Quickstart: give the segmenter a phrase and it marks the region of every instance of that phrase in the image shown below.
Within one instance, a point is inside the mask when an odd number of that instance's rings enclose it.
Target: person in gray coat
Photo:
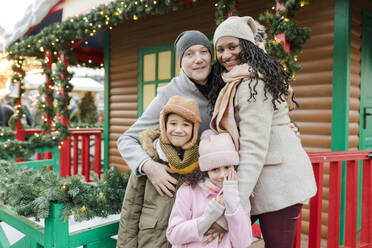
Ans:
[[[177,58],[181,68],[179,76],[173,78],[167,86],[159,88],[156,96],[144,112],[130,128],[119,138],[117,143],[119,151],[133,173],[138,176],[143,175],[147,176],[161,196],[165,194],[172,197],[177,181],[168,173],[172,173],[168,167],[154,161],[145,153],[141,147],[138,137],[141,132],[147,129],[159,126],[159,114],[161,110],[171,97],[177,95],[187,97],[196,101],[199,105],[202,123],[199,130],[199,134],[208,128],[211,117],[206,96],[209,91],[207,81],[211,70],[212,52],[209,40],[204,34],[199,31],[192,31],[182,32],[177,38],[175,42],[175,49],[177,53]]]

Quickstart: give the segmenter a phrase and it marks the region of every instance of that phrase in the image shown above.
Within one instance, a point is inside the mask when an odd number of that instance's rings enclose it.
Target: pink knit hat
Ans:
[[[216,168],[229,165],[239,165],[239,153],[235,150],[235,146],[229,133],[219,133],[219,134],[212,130],[208,129],[202,133],[200,140],[199,149],[199,166],[201,171],[207,171]]]

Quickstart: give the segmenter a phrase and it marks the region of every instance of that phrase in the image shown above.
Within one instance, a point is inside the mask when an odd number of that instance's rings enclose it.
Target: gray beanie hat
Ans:
[[[214,34],[214,38],[213,42],[215,47],[217,42],[219,38],[227,36],[230,36],[243,39],[248,40],[255,44],[255,38],[257,34],[257,29],[256,24],[253,18],[249,16],[240,17],[238,16],[231,16],[219,25],[216,29]]]
[[[178,36],[174,43],[176,54],[177,52],[177,57],[180,67],[181,65],[181,60],[185,51],[190,47],[194,45],[202,45],[208,48],[209,51],[212,56],[212,51],[210,43],[208,39],[202,32],[194,30],[188,30],[190,31],[185,31],[178,35]]]

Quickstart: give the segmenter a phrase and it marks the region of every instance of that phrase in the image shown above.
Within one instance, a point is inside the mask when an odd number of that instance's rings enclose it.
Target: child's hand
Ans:
[[[223,199],[222,194],[218,194],[216,198],[216,201],[223,206],[225,206],[224,202],[223,204]]]
[[[223,193],[224,191],[223,198],[226,211],[227,214],[231,214],[235,212],[239,206],[240,202],[240,200],[238,188],[237,175],[236,171],[232,169],[228,172],[223,184]]]
[[[226,175],[225,174],[225,179],[223,180],[228,181],[236,181],[237,179],[237,173],[235,169],[233,168],[235,167],[233,167],[229,168],[229,169]]]

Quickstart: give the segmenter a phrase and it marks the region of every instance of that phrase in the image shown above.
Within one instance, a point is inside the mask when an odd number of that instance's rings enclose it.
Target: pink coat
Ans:
[[[228,230],[219,246],[217,238],[207,245],[203,243],[208,239],[208,236],[200,236],[198,232],[197,219],[202,216],[208,204],[208,203],[215,197],[203,190],[197,185],[194,189],[190,186],[183,184],[177,191],[176,199],[170,217],[167,232],[167,237],[173,248],[200,247],[219,247],[224,248],[235,247],[233,248],[248,247],[252,242],[252,233],[250,217],[250,213],[251,207],[249,201],[244,210],[241,204],[234,214],[224,214],[228,223]]]

